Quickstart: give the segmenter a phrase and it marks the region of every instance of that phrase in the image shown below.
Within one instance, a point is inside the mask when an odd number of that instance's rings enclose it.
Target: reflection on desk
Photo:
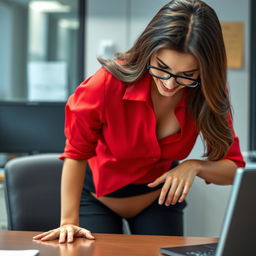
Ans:
[[[17,249],[21,250],[28,249],[37,249],[40,251],[40,255],[49,256],[79,256],[81,255],[92,256],[157,256],[162,255],[158,252],[160,247],[164,247],[188,245],[203,243],[208,243],[217,242],[217,238],[184,237],[166,236],[133,235],[103,234],[94,234],[97,240],[88,240],[81,238],[76,239],[74,243],[70,244],[59,244],[56,240],[47,242],[33,241],[32,237],[40,233],[39,232],[17,231],[0,231],[0,249],[10,250]]]

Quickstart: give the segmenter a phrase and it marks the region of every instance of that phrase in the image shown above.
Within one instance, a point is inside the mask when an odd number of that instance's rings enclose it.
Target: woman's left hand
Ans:
[[[199,173],[198,168],[196,168],[198,161],[196,160],[187,160],[182,163],[176,167],[165,173],[154,181],[148,184],[149,187],[154,187],[164,182],[159,198],[159,204],[163,204],[165,202],[166,207],[167,206],[176,204],[178,202],[182,203],[185,199],[193,182],[195,177]]]

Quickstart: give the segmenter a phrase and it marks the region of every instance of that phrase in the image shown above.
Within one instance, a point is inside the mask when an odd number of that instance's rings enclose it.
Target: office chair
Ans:
[[[8,223],[8,230],[14,230],[39,231],[46,231],[58,227],[60,222],[60,186],[62,166],[62,161],[58,159],[59,154],[37,154],[39,155],[24,156],[13,159],[7,162],[5,169],[5,194]]]

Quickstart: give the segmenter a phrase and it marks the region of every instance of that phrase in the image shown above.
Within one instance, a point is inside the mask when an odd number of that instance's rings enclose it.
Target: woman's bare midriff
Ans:
[[[140,213],[140,212],[151,204],[155,200],[159,197],[161,189],[159,189],[148,193],[136,196],[127,197],[123,198],[103,197],[101,197],[97,198],[95,194],[91,193],[94,197],[113,211],[120,216],[124,218],[130,218],[135,216]]]

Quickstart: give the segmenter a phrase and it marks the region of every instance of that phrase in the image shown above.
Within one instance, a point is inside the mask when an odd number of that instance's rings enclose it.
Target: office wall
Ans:
[[[102,50],[101,46],[102,42],[111,41],[114,45],[117,51],[122,51],[127,50],[155,13],[162,5],[168,2],[164,0],[153,1],[143,0],[110,0],[106,1],[96,0],[88,0],[88,15],[86,19],[86,37],[85,74],[88,76],[94,73],[100,65],[96,62],[96,57]],[[244,67],[239,70],[228,70],[228,79],[230,87],[231,99],[233,104],[234,114],[234,126],[237,134],[240,138],[242,152],[248,149],[248,121],[249,106],[248,102],[249,82],[249,0],[239,1],[241,0],[206,0],[216,11],[221,21],[242,21],[245,25],[245,32],[244,36],[245,42],[244,63]],[[185,211],[185,235],[212,236],[218,236],[223,218],[230,190],[230,186],[226,186],[206,185],[201,179],[196,179],[188,197],[188,206]],[[199,139],[193,151],[189,158],[200,158],[203,152],[203,146]]]
[[[103,45],[109,41],[113,42],[116,50],[121,51],[126,51],[128,44],[127,37],[127,16],[128,18],[127,10],[127,6],[128,0],[110,0],[106,1],[96,0],[87,0],[87,5],[86,32],[86,45],[85,58],[86,76],[93,74],[100,66],[96,59],[96,56],[99,56],[102,51],[101,45]]]

